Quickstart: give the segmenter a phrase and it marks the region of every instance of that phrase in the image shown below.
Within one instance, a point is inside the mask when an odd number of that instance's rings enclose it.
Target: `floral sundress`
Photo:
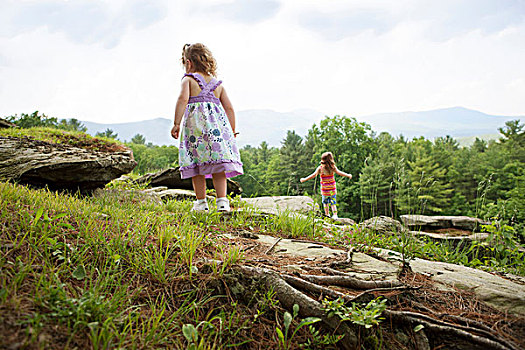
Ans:
[[[184,76],[189,76],[196,80],[201,90],[198,96],[190,96],[184,115],[181,130],[179,153],[179,167],[182,179],[189,178],[198,175],[204,175],[209,179],[213,173],[225,172],[227,178],[243,174],[243,167],[238,149],[229,120],[220,101],[212,92],[223,82],[213,78],[208,84],[199,73],[188,73]]]

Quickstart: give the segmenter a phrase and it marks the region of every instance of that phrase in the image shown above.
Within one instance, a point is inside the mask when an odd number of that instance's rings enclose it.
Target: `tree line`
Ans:
[[[338,168],[353,175],[353,179],[338,177],[337,181],[339,210],[348,216],[360,220],[379,215],[394,217],[407,213],[437,215],[466,215],[487,218],[497,217],[507,222],[523,226],[525,219],[525,133],[519,120],[510,121],[498,131],[502,134],[499,140],[487,142],[478,138],[470,147],[460,147],[457,141],[449,136],[439,137],[431,141],[422,137],[409,140],[402,136],[394,137],[387,132],[375,133],[368,124],[344,116],[324,117],[318,125],[314,124],[304,138],[289,130],[280,148],[269,147],[264,141],[257,147],[246,146],[240,150],[245,174],[236,178],[241,184],[246,195],[307,195],[319,196],[319,180],[301,183],[299,179],[313,172],[318,165],[322,152],[329,151],[333,152]]]
[[[338,168],[353,175],[352,179],[338,177],[337,181],[339,210],[342,215],[360,220],[379,215],[395,217],[408,213],[435,215],[465,215],[487,218],[497,217],[503,221],[523,228],[525,224],[525,138],[524,125],[517,120],[507,122],[499,131],[501,135],[498,141],[485,141],[477,138],[470,147],[460,147],[456,140],[448,136],[441,137],[431,140],[420,137],[409,140],[401,136],[395,137],[385,132],[378,134],[367,124],[348,117],[336,115],[332,117],[326,117],[317,124],[313,124],[304,138],[290,130],[279,147],[271,147],[264,141],[258,147],[246,146],[240,150],[245,174],[234,178],[241,184],[245,196],[284,195],[311,195],[319,202],[319,180],[300,183],[299,179],[313,172],[319,164],[321,154],[326,151],[332,151]],[[178,149],[174,146],[157,146],[147,142],[143,135],[137,134],[126,144],[131,148],[138,164],[134,172],[140,174],[177,166],[178,160]],[[36,113],[5,118],[21,127],[46,126],[67,130],[85,132],[86,128],[77,119],[59,120]],[[117,134],[109,129],[94,136],[98,137],[118,138]]]

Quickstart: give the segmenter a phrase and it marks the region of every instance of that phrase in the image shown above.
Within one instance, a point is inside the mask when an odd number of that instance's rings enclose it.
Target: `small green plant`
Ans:
[[[189,277],[191,278],[193,273],[196,272],[196,268],[193,263],[194,262],[194,258],[198,248],[202,245],[206,237],[205,233],[200,230],[196,230],[190,226],[184,226],[179,234],[178,240],[176,244],[180,247],[179,257],[183,264],[187,265],[189,270]]]
[[[312,324],[308,326],[309,329],[311,338],[310,338],[304,343],[299,345],[301,348],[310,349],[323,349],[329,346],[333,346],[342,339],[345,335],[337,335],[325,334],[321,335],[320,330],[316,329]]]
[[[147,189],[151,183],[148,181],[140,183],[134,181],[139,177],[137,176],[136,175],[135,178],[131,177],[132,176],[122,179],[116,179],[106,184],[105,188],[108,189],[132,190],[137,190],[139,191]]]
[[[182,326],[182,331],[184,335],[184,336],[188,342],[187,350],[195,350],[201,347],[204,340],[202,337],[199,345],[199,335],[198,328],[200,324],[196,327],[194,325],[190,324],[186,324]]]
[[[293,309],[293,315],[286,310],[283,317],[284,333],[280,327],[276,327],[276,331],[278,339],[280,349],[289,349],[291,345],[292,340],[296,334],[302,327],[307,326],[320,321],[322,319],[315,317],[309,317],[302,319],[300,323],[296,326],[291,335],[289,337],[289,329],[293,320],[298,316],[299,309],[299,305],[294,304]]]
[[[256,300],[256,313],[254,316],[254,321],[257,321],[259,318],[270,310],[275,310],[278,305],[278,301],[274,298],[276,293],[274,292],[273,287],[263,293],[258,290],[255,291],[254,295],[252,300]]]
[[[322,235],[321,231],[322,225],[322,220],[316,221],[312,224],[312,219],[308,216],[302,214],[290,212],[289,210],[285,210],[274,217],[267,218],[266,223],[266,230],[276,232],[281,232],[293,238],[294,237],[306,236],[309,238],[317,238]]]
[[[217,248],[218,251],[215,254],[217,260],[221,261],[220,268],[217,265],[217,263],[212,263],[211,266],[215,273],[222,277],[226,270],[243,259],[244,255],[243,251],[238,247],[231,247],[226,251],[222,245],[218,245]]]
[[[352,307],[348,307],[344,304],[344,300],[340,298],[332,301],[328,300],[323,300],[323,309],[328,313],[328,317],[338,316],[343,321],[350,321],[355,324],[363,326],[366,328],[370,328],[378,325],[380,321],[384,319],[380,316],[386,308],[387,299],[382,299],[379,297],[369,302],[365,307],[360,307],[354,302],[352,303]]]
[[[489,233],[488,244],[488,248],[490,251],[490,259],[484,259],[487,266],[505,270],[512,268],[519,274],[523,274],[523,270],[525,269],[524,263],[525,251],[521,248],[523,248],[518,242],[514,228],[508,225],[504,224],[497,220],[494,220],[490,225],[482,225],[482,228]]]
[[[63,222],[59,220],[67,215],[64,213],[58,214],[55,216],[50,217],[43,207],[38,208],[33,216],[27,213],[23,214],[25,220],[30,220],[30,227],[28,227],[24,234],[15,238],[15,246],[19,247],[28,239],[32,239],[34,244],[38,246],[45,242],[48,237],[55,233],[57,228],[61,228],[74,229],[69,223]]]
[[[487,225],[482,225],[483,230],[489,233],[489,241],[492,246],[492,250],[496,258],[504,258],[509,252],[520,246],[515,239],[515,232],[514,228],[508,225],[502,224],[497,220],[496,220]]]
[[[64,263],[71,264],[71,259],[72,255],[76,252],[77,248],[76,247],[62,241],[59,241],[53,238],[48,237],[46,241],[48,248],[51,252],[52,256],[55,258],[58,263]]]
[[[46,232],[49,228],[52,223],[65,216],[67,215],[64,213],[58,214],[54,217],[50,217],[47,212],[44,212],[44,208],[40,208],[36,211],[34,219],[33,224],[35,227],[39,227],[43,232]],[[72,229],[71,225],[67,223],[58,223],[58,227],[59,226]]]
[[[242,200],[241,196],[237,195],[233,197],[229,196],[227,197],[229,198],[231,207],[238,208],[246,207],[246,203],[242,201]]]
[[[218,317],[214,317],[211,321],[203,321],[199,323],[195,326],[192,324],[187,324],[183,325],[182,330],[183,334],[186,339],[188,343],[186,350],[209,349],[215,349],[218,337],[221,331],[221,328],[217,331],[215,326],[213,325],[212,321],[216,319],[220,321],[222,320]],[[208,344],[208,342],[204,334],[206,330],[210,331],[215,334],[212,344]],[[199,328],[201,328],[201,334],[199,334]],[[218,323],[222,326],[222,321]]]

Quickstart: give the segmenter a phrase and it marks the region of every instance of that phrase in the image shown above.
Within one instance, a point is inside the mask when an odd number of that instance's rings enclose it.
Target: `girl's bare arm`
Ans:
[[[352,175],[339,170],[339,169],[336,168],[335,173],[341,176],[343,176],[347,177],[351,179],[352,177]]]
[[[236,123],[235,112],[231,102],[223,86],[220,94],[220,98],[219,98],[228,118],[229,121],[234,134],[236,133]]]
[[[312,174],[304,178],[301,178],[300,181],[301,183],[309,180],[316,176],[318,174],[320,170],[320,165]]]
[[[174,121],[174,125],[171,131],[172,137],[176,139],[179,137],[180,128],[180,124],[186,107],[189,99],[190,91],[190,77],[185,77],[182,81],[181,86],[181,90],[178,98],[176,103]]]

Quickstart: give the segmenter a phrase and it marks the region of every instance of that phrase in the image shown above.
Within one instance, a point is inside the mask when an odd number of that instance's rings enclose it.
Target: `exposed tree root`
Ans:
[[[331,267],[344,267],[349,265],[352,264],[353,256],[353,255],[355,251],[355,247],[350,247],[350,248],[347,252],[347,258],[343,261],[339,261],[333,262],[331,263]]]
[[[459,324],[475,328],[489,332],[489,333],[494,331],[489,327],[483,323],[475,320],[459,316],[446,313],[437,313],[418,302],[414,301],[411,301],[411,305],[419,309],[431,314],[437,318],[442,319],[449,319]]]
[[[333,290],[329,288],[318,285],[304,280],[300,278],[289,275],[284,275],[284,280],[294,287],[298,288],[304,291],[313,293],[317,293],[321,296],[324,295],[329,296],[333,298],[342,298],[346,301],[350,301],[349,299],[350,297],[343,293]]]
[[[265,251],[265,255],[269,254],[274,248],[282,239],[282,237],[279,237],[272,245],[272,246]]]
[[[301,317],[317,317],[321,319],[326,329],[345,336],[338,344],[340,348],[353,349],[360,347],[359,330],[357,326],[347,322],[342,322],[336,317],[329,317],[320,302],[325,297],[333,299],[341,298],[347,303],[368,301],[382,293],[394,293],[396,302],[383,312],[383,316],[389,319],[392,327],[406,333],[407,325],[411,329],[418,325],[424,326],[423,330],[411,334],[412,338],[412,346],[418,349],[425,349],[446,344],[453,345],[455,349],[488,349],[501,350],[505,349],[516,350],[520,347],[483,323],[469,318],[436,312],[413,299],[416,294],[410,294],[415,290],[426,288],[421,285],[406,285],[397,280],[383,281],[375,281],[361,280],[343,272],[327,268],[319,268],[313,267],[309,269],[331,274],[331,276],[322,275],[300,274],[293,275],[275,270],[277,266],[270,268],[240,265],[233,268],[247,278],[261,281],[266,288],[273,290],[282,307],[288,310],[292,309],[294,304],[299,305],[299,312]],[[416,313],[418,312],[393,310],[392,307],[398,307],[406,302],[427,314]],[[345,288],[353,291],[358,290],[365,290],[355,296],[344,292]],[[425,296],[431,289],[422,292]],[[338,286],[338,290],[329,287]],[[214,264],[222,263],[214,260]],[[366,294],[370,296],[363,298]]]
[[[299,314],[303,317],[318,317],[332,330],[345,336],[338,344],[345,349],[355,349],[358,344],[358,339],[355,332],[346,324],[341,322],[336,317],[328,318],[325,311],[321,308],[321,304],[303,293],[292,287],[277,273],[270,269],[243,266],[239,266],[235,268],[251,277],[260,278],[265,284],[267,288],[272,288],[277,298],[285,309],[291,310],[294,304],[299,305]]]
[[[422,325],[429,331],[438,333],[442,336],[446,335],[456,339],[463,339],[474,346],[478,349],[483,349],[506,350],[504,349],[519,350],[516,346],[505,340],[491,333],[474,328],[452,324],[437,320],[425,315],[411,312],[386,310],[382,314],[396,323],[403,323],[413,325]],[[482,334],[482,336],[473,334],[471,333],[477,333]]]
[[[283,278],[291,285],[302,290],[302,291],[318,293],[318,294],[323,295],[329,296],[335,298],[342,298],[346,302],[356,302],[361,299],[361,297],[365,295],[373,292],[377,292],[409,290],[411,289],[413,290],[421,288],[419,287],[401,286],[397,287],[387,288],[380,288],[370,289],[363,292],[355,296],[350,296],[346,294],[336,291],[327,287],[324,287],[308,281],[304,280],[300,278],[289,275],[284,275]]]
[[[484,330],[488,332],[492,332],[493,330],[484,324],[475,320],[470,319],[459,316],[446,314],[438,314],[440,315],[436,315],[441,319],[446,318],[448,318],[457,322],[464,325],[469,326],[480,329],[480,330]]]
[[[302,278],[311,282],[317,283],[325,285],[331,285],[359,289],[384,288],[388,288],[401,286],[403,284],[397,280],[383,281],[375,281],[361,280],[353,277],[340,275],[336,276],[328,276],[306,275],[301,275],[301,279]]]

